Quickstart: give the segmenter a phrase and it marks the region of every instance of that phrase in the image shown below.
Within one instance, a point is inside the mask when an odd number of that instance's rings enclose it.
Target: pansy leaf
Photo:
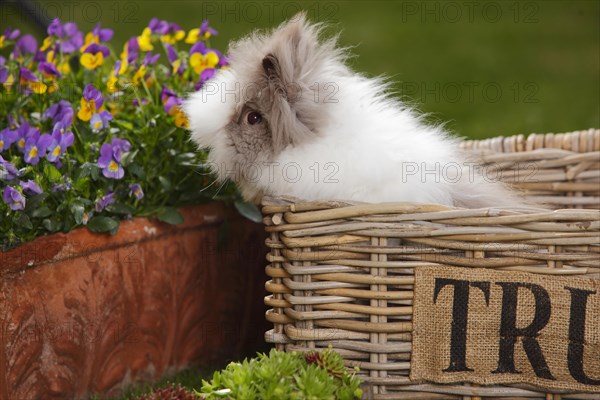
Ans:
[[[56,182],[60,180],[62,176],[62,174],[58,171],[54,165],[47,163],[45,163],[43,167],[43,176],[49,180],[51,182]]]
[[[42,206],[34,209],[31,213],[31,217],[36,218],[45,218],[53,214],[52,210],[51,210],[46,206]]]
[[[76,181],[78,181],[91,175],[91,163],[85,162],[87,163],[82,164],[76,171],[75,173],[75,177]]]
[[[196,154],[194,153],[188,152],[186,153],[182,153],[175,156],[175,163],[182,165],[187,165],[196,158]]]
[[[87,162],[83,164],[82,164],[80,168],[78,170],[76,174],[76,180],[78,181],[86,177],[90,176],[95,180],[97,180],[99,175],[100,168],[95,164],[93,163]]]
[[[113,121],[114,123],[122,128],[127,131],[131,131],[134,128],[132,123],[122,120],[118,119]]]
[[[61,229],[62,225],[60,221],[55,217],[50,217],[52,218],[47,218],[42,221],[42,225],[47,231],[51,232],[55,232]]]
[[[89,177],[86,177],[75,181],[74,186],[75,190],[86,193],[89,185],[90,179]]]
[[[126,204],[120,203],[116,203],[107,206],[106,209],[108,211],[115,214],[128,215],[133,215],[135,211],[135,209],[131,206]]]
[[[19,213],[19,215],[15,220],[15,226],[20,227],[18,228],[28,230],[33,229],[33,226],[28,215],[24,213]]]
[[[95,167],[91,169],[91,176],[93,180],[94,181],[98,181],[100,174],[101,169],[95,165],[93,166]]]
[[[71,213],[77,224],[82,224],[85,210],[82,204],[72,204],[70,208]]]
[[[123,167],[127,167],[133,161],[137,154],[138,154],[139,150],[136,149],[136,150],[129,152],[123,153],[121,157],[121,163]]]
[[[111,232],[111,233],[115,232],[119,225],[119,221],[115,219],[109,217],[101,216],[95,216],[89,220],[87,226],[90,231],[99,233],[106,232]]]
[[[167,178],[163,176],[159,176],[158,179],[161,184],[163,188],[166,192],[170,191],[170,190],[172,186],[171,181]]]
[[[260,211],[257,206],[251,203],[241,200],[237,200],[234,204],[239,213],[246,218],[256,223],[262,223],[262,215]]]
[[[48,193],[41,193],[36,195],[35,195],[30,198],[27,199],[26,208],[25,206],[25,211],[31,215],[32,212],[35,211],[38,207],[49,195]]]
[[[132,163],[132,164],[128,166],[128,171],[142,180],[144,180],[146,176],[144,169],[139,165],[135,163]]]
[[[158,213],[157,218],[161,221],[174,225],[175,224],[179,224],[183,223],[184,219],[180,212],[176,209],[172,207],[166,207]]]

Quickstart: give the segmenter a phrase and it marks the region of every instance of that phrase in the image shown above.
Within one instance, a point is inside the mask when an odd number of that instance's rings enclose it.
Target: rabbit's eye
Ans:
[[[251,125],[253,125],[258,124],[262,122],[262,116],[260,113],[256,112],[253,111],[248,113],[246,118],[248,123]]]

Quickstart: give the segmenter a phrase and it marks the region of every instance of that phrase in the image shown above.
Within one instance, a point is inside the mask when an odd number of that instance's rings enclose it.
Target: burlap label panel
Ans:
[[[484,269],[445,267],[417,268],[416,273],[413,325],[413,346],[410,376],[412,380],[424,380],[439,383],[471,382],[481,384],[497,384],[530,383],[545,389],[560,389],[600,393],[600,280]]]

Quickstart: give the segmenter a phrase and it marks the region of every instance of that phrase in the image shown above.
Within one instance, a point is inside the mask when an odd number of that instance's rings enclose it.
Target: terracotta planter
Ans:
[[[232,358],[253,351],[263,343],[263,333],[267,328],[264,318],[264,235],[262,226],[247,221],[221,204],[214,203],[182,209],[186,222],[175,227],[141,218],[123,222],[117,235],[95,235],[84,229],[40,238],[0,256],[0,399],[81,398],[96,393],[114,395],[131,383],[153,380],[193,364],[215,367]]]

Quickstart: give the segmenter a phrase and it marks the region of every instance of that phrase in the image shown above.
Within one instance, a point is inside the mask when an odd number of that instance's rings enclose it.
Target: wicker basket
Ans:
[[[465,142],[464,147],[477,152],[489,166],[503,171],[502,178],[526,191],[527,196],[538,196],[562,209],[556,211],[489,209],[460,209],[437,205],[400,203],[361,204],[336,201],[308,202],[290,198],[264,198],[263,211],[270,250],[266,272],[270,278],[265,287],[271,294],[264,299],[269,309],[265,317],[275,325],[266,335],[266,340],[287,351],[319,350],[331,346],[343,355],[348,367],[360,367],[359,375],[366,383],[365,398],[382,399],[411,398],[457,398],[472,399],[482,397],[513,398],[600,398],[600,386],[545,387],[536,381],[519,380],[509,383],[491,384],[487,377],[450,383],[412,378],[415,367],[413,335],[417,332],[416,311],[424,308],[413,301],[416,281],[419,271],[460,271],[502,274],[519,280],[520,274],[559,283],[574,279],[600,288],[600,214],[600,199],[600,129],[566,134],[533,135]],[[600,313],[588,309],[588,333],[600,343]],[[584,368],[595,373],[600,364],[600,358],[586,363]],[[467,349],[469,363],[473,361],[473,351]],[[450,330],[449,326],[439,330],[441,335]],[[545,332],[539,340],[547,340]]]

